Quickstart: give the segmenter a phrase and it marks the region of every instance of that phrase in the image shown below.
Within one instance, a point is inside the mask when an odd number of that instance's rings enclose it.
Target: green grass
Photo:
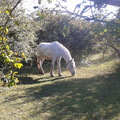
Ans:
[[[118,61],[110,61],[100,64],[94,65],[87,67],[77,67],[76,70],[77,74],[73,77],[70,76],[69,72],[65,71],[63,73],[63,77],[53,77],[49,77],[49,73],[42,75],[37,74],[37,68],[35,67],[29,68],[31,67],[22,68],[20,76],[19,74],[20,83],[17,87],[9,88],[4,88],[0,87],[0,120],[120,120],[120,67],[115,67],[116,62],[118,63]]]

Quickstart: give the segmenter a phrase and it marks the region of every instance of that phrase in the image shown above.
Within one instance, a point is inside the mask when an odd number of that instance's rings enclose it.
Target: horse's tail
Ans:
[[[36,45],[38,46],[34,48],[34,52],[35,56],[39,56],[41,54],[40,50],[43,45],[39,44],[40,45]]]
[[[38,53],[38,47],[40,45],[37,45],[37,47],[34,48],[34,52],[35,56],[36,56],[40,55]]]

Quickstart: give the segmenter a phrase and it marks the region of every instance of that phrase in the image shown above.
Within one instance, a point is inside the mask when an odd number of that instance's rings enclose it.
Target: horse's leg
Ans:
[[[41,59],[40,63],[40,67],[42,72],[43,75],[44,73],[44,69],[43,71],[42,65],[45,59]]]
[[[58,75],[58,76],[62,76],[61,69],[61,58],[58,58],[57,61]]]
[[[40,58],[41,57],[37,57],[37,64],[39,72],[39,73],[44,74],[43,68],[42,67],[42,63],[43,63]]]
[[[37,55],[37,66],[40,73],[40,59]]]
[[[52,61],[50,73],[51,77],[52,77],[56,76],[54,74],[54,67],[56,59],[54,59],[56,58],[52,59]]]

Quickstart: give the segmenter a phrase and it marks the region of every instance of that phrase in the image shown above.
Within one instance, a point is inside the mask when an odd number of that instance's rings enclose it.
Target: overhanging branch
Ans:
[[[105,4],[110,5],[116,6],[120,7],[120,0],[90,0],[88,1],[93,1],[96,6],[97,4],[97,6]]]
[[[82,9],[80,13],[80,11],[76,12],[76,8],[75,6],[74,12],[72,12],[68,10],[67,9],[67,8],[62,5],[58,0],[55,1],[57,1],[59,5],[64,11],[65,12],[71,16],[71,18],[67,21],[69,21],[73,19],[78,17],[84,19],[88,21],[100,22],[104,23],[108,23],[108,19],[107,21],[106,19],[107,17],[112,14],[115,16],[117,16],[112,12],[108,13],[108,14],[103,16],[103,18],[99,18],[95,16],[94,15],[94,9],[93,11],[94,5],[93,6],[90,1],[90,4],[91,5],[87,5],[83,8],[79,8]],[[91,16],[88,16],[84,14],[87,10],[88,11],[89,9],[91,12]],[[77,5],[83,5],[81,4],[85,2],[83,2],[80,4]],[[92,1],[96,1],[94,0],[89,0]],[[110,21],[109,22],[110,22],[114,21],[112,20]],[[105,0],[100,0],[103,1]]]

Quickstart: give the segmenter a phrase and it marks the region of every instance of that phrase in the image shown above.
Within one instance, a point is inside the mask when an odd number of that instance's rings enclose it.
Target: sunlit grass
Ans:
[[[63,77],[58,77],[55,72],[56,77],[50,77],[48,72],[44,75],[37,74],[37,68],[35,67],[32,68],[28,67],[23,69],[21,74],[19,75],[20,83],[17,87],[9,88],[0,88],[0,120],[103,120],[101,119],[110,120],[120,120],[120,70],[114,66],[120,61],[116,60],[89,66],[85,67],[77,66],[76,71],[76,76],[71,77],[69,72],[65,70],[63,72]]]

